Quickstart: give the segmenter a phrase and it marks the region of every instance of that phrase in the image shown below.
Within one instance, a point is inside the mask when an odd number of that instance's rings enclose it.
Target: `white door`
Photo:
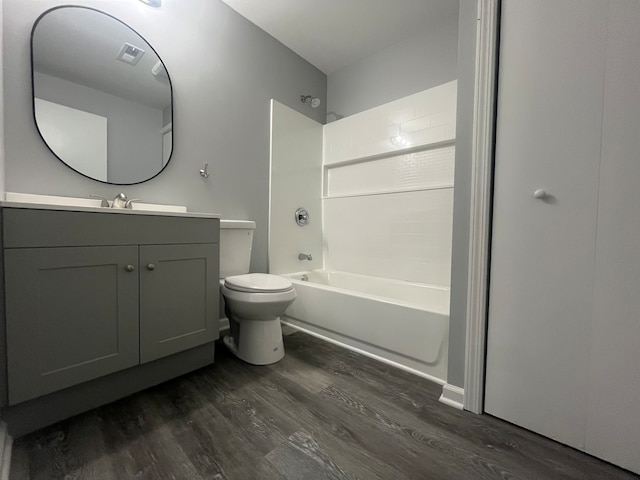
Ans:
[[[577,448],[584,448],[588,358],[593,307],[593,287],[598,179],[601,145],[606,19],[607,3],[600,0],[504,0],[502,8],[491,272],[486,377],[485,411]],[[547,196],[535,198],[534,191],[544,189]]]
[[[587,410],[586,451],[640,474],[640,28],[640,2],[636,0],[616,0],[609,2],[607,46],[602,142],[602,156],[600,172],[594,294],[594,321],[592,330],[589,364],[589,385]]]
[[[640,472],[640,416],[636,413],[640,400],[640,220],[640,153],[640,56],[640,3],[635,0],[503,0],[502,9],[491,274],[489,312],[485,406],[487,412],[630,469]]]

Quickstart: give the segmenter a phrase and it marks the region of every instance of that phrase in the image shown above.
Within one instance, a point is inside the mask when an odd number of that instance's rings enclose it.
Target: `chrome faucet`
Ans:
[[[127,196],[123,193],[119,193],[114,199],[112,203],[111,208],[121,209],[124,208],[128,209],[132,209],[132,203],[141,199],[127,199]]]
[[[140,200],[141,199],[137,199],[133,198],[135,199],[130,199],[126,201],[125,208],[128,209],[132,209],[132,203]]]
[[[91,194],[90,196],[91,198],[100,199],[101,201],[101,205],[99,206],[109,208],[110,206],[108,202],[105,198],[98,195],[95,195]]]
[[[117,209],[121,209],[126,207],[127,200],[127,196],[123,193],[118,193],[114,198],[112,202],[112,208]]]
[[[310,254],[300,253],[298,256],[299,260],[304,261],[302,260],[307,260],[311,261],[312,259],[312,255]]]

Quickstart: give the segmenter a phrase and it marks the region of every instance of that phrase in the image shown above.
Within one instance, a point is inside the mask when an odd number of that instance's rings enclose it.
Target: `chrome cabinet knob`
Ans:
[[[133,272],[135,269],[134,265],[130,264],[128,264],[127,266],[126,264],[125,270],[128,272]]]
[[[533,194],[534,198],[539,199],[543,199],[547,196],[547,192],[543,189],[536,189]]]
[[[150,270],[155,270],[156,266],[154,265],[156,264],[150,263],[147,265],[147,269]]]

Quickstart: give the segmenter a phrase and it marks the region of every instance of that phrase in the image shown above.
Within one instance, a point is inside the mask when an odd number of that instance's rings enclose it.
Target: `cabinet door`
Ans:
[[[12,249],[5,250],[7,346],[9,404],[14,404],[139,364],[137,247],[131,246],[114,247],[87,247]]]
[[[218,305],[219,293],[218,270],[218,244],[193,244],[191,245],[146,245],[140,247],[140,361],[144,363],[218,339]]]

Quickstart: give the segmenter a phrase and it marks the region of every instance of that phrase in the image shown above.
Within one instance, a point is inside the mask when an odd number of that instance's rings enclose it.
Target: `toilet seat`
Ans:
[[[286,278],[275,275],[260,273],[249,274],[230,276],[225,279],[224,286],[230,290],[249,293],[280,293],[287,292],[293,289],[292,283]]]

